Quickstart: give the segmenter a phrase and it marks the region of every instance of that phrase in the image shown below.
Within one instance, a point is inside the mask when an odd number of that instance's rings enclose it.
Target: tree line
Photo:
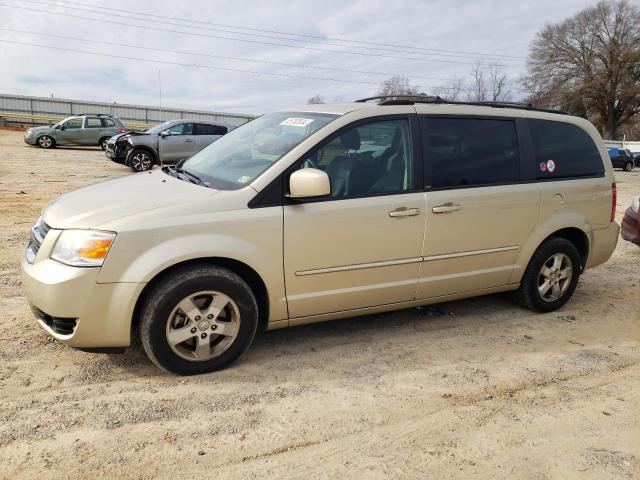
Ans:
[[[536,34],[529,51],[525,75],[518,79],[510,79],[501,66],[481,61],[473,66],[467,79],[456,77],[448,84],[434,88],[429,92],[420,92],[405,75],[396,75],[382,82],[376,95],[433,95],[449,101],[515,101],[535,106],[561,110],[589,119],[600,131],[605,139],[640,139],[640,28],[640,10],[625,0],[604,0],[557,24],[548,24]],[[314,95],[307,103],[325,103],[322,95]]]

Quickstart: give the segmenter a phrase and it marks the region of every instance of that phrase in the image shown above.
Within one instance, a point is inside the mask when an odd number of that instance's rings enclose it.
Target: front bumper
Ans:
[[[624,240],[640,245],[640,212],[635,212],[632,208],[628,208],[626,211],[622,221],[621,235]]]
[[[108,142],[105,149],[105,154],[107,158],[116,163],[122,164],[126,164],[126,149],[127,151],[126,145],[120,145],[116,142]]]
[[[68,266],[47,258],[42,258],[40,250],[34,264],[29,264],[23,255],[21,262],[22,283],[28,300],[41,326],[50,334],[62,342],[73,347],[88,348],[125,347],[130,346],[131,334],[131,322],[136,301],[145,284],[135,283],[113,283],[101,284],[96,281],[100,268],[81,268]]]
[[[29,135],[31,136],[24,136],[24,142],[31,145],[36,145],[37,136],[34,134]]]

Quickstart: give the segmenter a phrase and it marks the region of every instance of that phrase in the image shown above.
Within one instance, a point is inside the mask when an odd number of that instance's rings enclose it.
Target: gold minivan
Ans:
[[[65,344],[89,351],[118,351],[130,345],[133,332],[138,331],[146,353],[159,368],[182,375],[209,372],[228,366],[249,347],[258,328],[272,329],[410,307],[511,290],[523,306],[542,313],[558,309],[571,297],[584,270],[607,261],[616,246],[620,226],[614,222],[616,192],[613,173],[603,141],[594,126],[584,119],[523,106],[450,103],[428,98],[378,97],[344,105],[312,105],[264,115],[238,128],[190,158],[175,165],[104,182],[71,192],[48,204],[35,226],[22,262],[23,284],[40,326]]]

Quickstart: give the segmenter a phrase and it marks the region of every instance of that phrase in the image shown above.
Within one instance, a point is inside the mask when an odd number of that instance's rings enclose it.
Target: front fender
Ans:
[[[156,238],[157,243],[150,243],[144,232],[126,232],[118,236],[97,279],[97,283],[117,283],[121,282],[146,283],[168,268],[189,260],[219,258],[229,259],[244,263],[259,275],[266,287],[270,306],[269,317],[270,321],[287,319],[287,313],[283,271],[281,236],[281,226],[274,225],[270,232],[266,228],[260,236],[230,235],[208,232],[180,235],[173,235],[164,239]],[[133,251],[135,246],[148,245],[137,252]]]

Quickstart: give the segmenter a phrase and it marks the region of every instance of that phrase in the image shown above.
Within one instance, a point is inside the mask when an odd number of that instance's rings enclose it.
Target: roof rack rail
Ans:
[[[431,96],[420,94],[414,95],[396,95],[374,96],[356,100],[357,103],[365,103],[374,100],[379,100],[378,105],[412,105],[417,103],[430,104],[445,104],[475,106],[484,106],[498,108],[510,108],[533,111],[569,115],[566,112],[559,110],[535,107],[531,104],[520,103],[516,102],[490,101],[452,101],[446,100],[438,96]]]
[[[75,114],[79,116],[85,115],[102,116],[104,116],[111,117],[112,115],[110,114],[102,113],[84,112],[83,113]]]

